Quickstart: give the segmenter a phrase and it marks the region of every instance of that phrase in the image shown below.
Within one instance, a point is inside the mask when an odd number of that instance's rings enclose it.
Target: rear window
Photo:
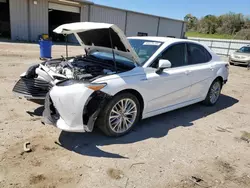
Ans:
[[[197,44],[188,43],[188,50],[187,48],[188,56],[188,64],[191,65],[196,64],[205,63],[209,62],[212,58],[211,54],[202,46]]]

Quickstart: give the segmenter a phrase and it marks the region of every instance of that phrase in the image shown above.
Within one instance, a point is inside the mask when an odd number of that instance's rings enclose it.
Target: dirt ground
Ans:
[[[108,188],[114,187],[127,188],[200,188],[204,187],[221,188],[250,188],[250,78],[250,71],[243,67],[235,66],[230,66],[230,74],[229,81],[223,89],[223,93],[217,105],[212,108],[197,104],[171,112],[147,119],[138,124],[130,134],[120,138],[107,138],[98,129],[91,133],[80,134],[63,132],[51,126],[41,124],[43,106],[29,102],[12,94],[12,89],[20,74],[25,71],[32,64],[39,62],[39,49],[37,44],[5,43],[1,42],[0,47],[0,156],[0,187],[20,187],[24,188],[35,187],[57,187],[64,188],[68,187],[89,188],[97,187]],[[65,46],[55,45],[53,49],[53,57],[60,57],[61,54],[65,54]],[[77,46],[70,46],[70,54],[80,54],[83,50]],[[32,151],[28,153],[23,152],[23,146],[24,142],[30,142]]]

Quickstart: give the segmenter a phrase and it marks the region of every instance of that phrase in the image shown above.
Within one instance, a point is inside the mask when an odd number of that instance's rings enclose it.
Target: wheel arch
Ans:
[[[130,93],[134,95],[138,100],[140,104],[140,120],[142,117],[143,112],[145,105],[144,100],[142,96],[137,90],[133,89],[126,89],[122,90],[115,94],[115,96],[120,94],[123,93]]]
[[[212,83],[216,80],[219,80],[221,83],[221,88],[223,85],[224,81],[222,76],[217,76]]]

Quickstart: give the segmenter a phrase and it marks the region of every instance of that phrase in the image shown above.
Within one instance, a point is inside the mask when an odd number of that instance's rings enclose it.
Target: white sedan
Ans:
[[[147,118],[202,101],[207,105],[213,105],[218,101],[222,87],[228,80],[228,63],[221,61],[219,57],[207,47],[197,42],[188,40],[160,37],[132,37],[126,38],[123,32],[116,26],[112,24],[83,22],[62,25],[53,31],[59,34],[74,34],[85,51],[81,56],[47,61],[32,67],[25,73],[21,75],[21,78],[12,91],[29,99],[38,99],[45,98],[44,122],[55,126],[64,131],[77,132],[91,132],[96,124],[107,136],[120,136],[128,133],[139,120]]]

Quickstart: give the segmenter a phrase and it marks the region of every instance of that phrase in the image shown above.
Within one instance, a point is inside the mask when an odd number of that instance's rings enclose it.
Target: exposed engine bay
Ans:
[[[79,57],[75,57],[68,60],[64,58],[45,62],[43,64],[50,69],[50,70],[55,72],[57,74],[53,76],[59,80],[67,78],[68,79],[85,80],[92,79],[99,76],[114,74],[115,72],[114,67],[109,64],[103,63],[105,64],[103,64],[99,62],[100,60],[97,62],[90,58],[87,58],[83,56],[77,56]]]
[[[43,62],[41,64],[33,65],[24,73],[21,76],[20,80],[18,81],[12,91],[19,96],[23,96],[27,98],[38,99],[44,99],[48,91],[55,85],[60,82],[64,80],[70,79],[77,80],[81,80],[85,82],[91,82],[101,77],[123,72],[129,71],[135,67],[135,65],[130,63],[128,64],[118,60],[114,63],[113,59],[108,58],[104,59],[93,55],[84,55],[80,56],[72,57],[66,59],[63,57],[59,59],[54,59]],[[114,66],[115,63],[118,66]]]
[[[105,60],[97,58],[93,56],[78,56],[76,57],[72,57],[67,59],[63,57],[59,59],[54,59],[46,61],[38,65],[34,65],[29,68],[26,73],[23,77],[28,78],[36,78],[40,76],[44,79],[45,78],[44,74],[48,74],[50,78],[45,80],[49,82],[52,81],[68,79],[85,80],[89,80],[94,79],[97,77],[119,73],[131,70],[135,66],[133,65],[129,66],[120,62],[116,62],[117,66],[116,69],[112,60]]]

